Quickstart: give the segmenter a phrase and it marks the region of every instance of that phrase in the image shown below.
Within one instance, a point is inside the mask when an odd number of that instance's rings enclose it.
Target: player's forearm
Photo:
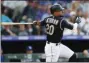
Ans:
[[[78,25],[79,24],[75,23],[73,25],[73,30],[76,29],[77,29]]]

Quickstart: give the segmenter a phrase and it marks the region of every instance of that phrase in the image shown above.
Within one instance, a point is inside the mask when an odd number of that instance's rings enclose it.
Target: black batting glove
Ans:
[[[77,17],[75,21],[75,23],[79,23],[77,24],[81,23],[81,17]]]

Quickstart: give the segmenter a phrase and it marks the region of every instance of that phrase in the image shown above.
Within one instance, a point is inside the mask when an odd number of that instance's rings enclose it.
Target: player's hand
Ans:
[[[79,23],[77,24],[81,23],[81,21],[80,17],[77,17],[75,23]]]
[[[33,21],[33,24],[36,25],[37,23],[37,21]]]
[[[33,21],[33,24],[36,25],[40,25],[40,21]]]

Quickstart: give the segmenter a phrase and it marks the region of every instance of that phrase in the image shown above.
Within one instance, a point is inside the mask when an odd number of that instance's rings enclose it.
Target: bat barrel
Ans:
[[[28,23],[10,23],[2,22],[1,25],[18,25],[25,24],[23,25],[28,24],[34,24],[32,22]]]

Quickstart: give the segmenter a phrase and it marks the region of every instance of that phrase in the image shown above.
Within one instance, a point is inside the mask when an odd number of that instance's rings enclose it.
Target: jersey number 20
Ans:
[[[47,24],[46,27],[46,33],[50,35],[53,35],[54,31],[54,25],[51,25]]]

